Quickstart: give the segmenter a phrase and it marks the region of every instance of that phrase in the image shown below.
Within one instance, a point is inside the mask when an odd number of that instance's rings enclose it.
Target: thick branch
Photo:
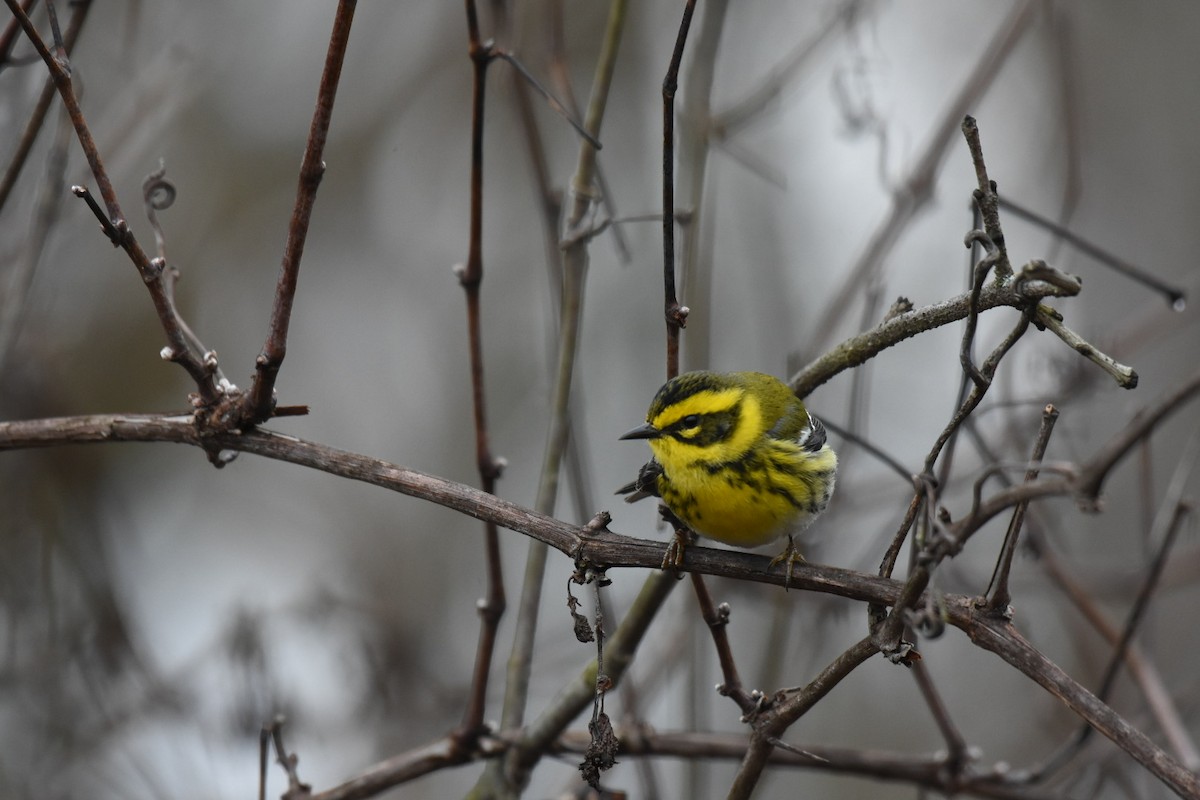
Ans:
[[[794,392],[802,398],[840,373],[864,363],[882,351],[920,333],[964,319],[971,312],[971,292],[966,292],[953,298],[895,316],[877,327],[845,341],[808,365],[790,379],[789,383]],[[1078,279],[1063,273],[1054,273],[1051,280],[1022,280],[1019,272],[1015,280],[985,286],[980,293],[977,306],[980,312],[1003,306],[1024,309],[1046,297],[1075,296],[1082,289]],[[1045,266],[1038,264],[1035,269],[1042,270]]]
[[[103,415],[0,423],[0,450],[77,443],[120,441],[169,441],[202,447],[237,450],[306,466],[424,499],[538,539],[570,556],[576,562],[604,568],[629,567],[655,568],[661,564],[662,543],[624,537],[606,531],[595,534],[459,483],[368,457],[266,431],[205,434],[193,423],[191,415]],[[1200,795],[1200,780],[1026,642],[1010,624],[989,618],[974,607],[974,598],[956,595],[941,596],[949,623],[966,631],[975,643],[996,653],[1038,683],[1133,756],[1161,780],[1185,797]],[[790,579],[791,588],[827,593],[885,606],[898,602],[902,585],[896,581],[842,569],[801,564],[795,567]],[[682,569],[782,586],[785,576],[768,568],[768,557],[692,546],[684,554]],[[868,645],[862,643],[846,655],[853,661],[866,657]],[[1015,488],[1028,489],[1044,483],[1040,480]],[[1070,481],[1063,480],[1061,491],[1070,491]],[[801,709],[799,702],[789,712]]]

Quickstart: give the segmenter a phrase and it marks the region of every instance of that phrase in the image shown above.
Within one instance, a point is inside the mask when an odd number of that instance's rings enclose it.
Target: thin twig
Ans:
[[[711,366],[711,352],[713,262],[711,240],[714,234],[712,215],[705,215],[705,188],[711,145],[712,92],[720,43],[724,32],[729,0],[705,0],[687,67],[679,119],[682,124],[677,139],[678,164],[676,188],[690,214],[691,223],[680,225],[681,244],[678,262],[678,287],[689,307],[702,309],[704,313],[688,318],[692,327],[681,370],[705,369]]]
[[[1132,389],[1137,387],[1139,378],[1137,373],[1131,368],[1118,362],[1085,340],[1078,334],[1063,324],[1061,313],[1043,304],[1039,304],[1034,322],[1038,327],[1048,329],[1074,350],[1098,366],[1113,378],[1121,388]]]
[[[906,624],[906,615],[925,591],[935,568],[944,558],[956,552],[965,541],[965,537],[953,538],[943,536],[932,542],[918,542],[921,551],[918,566],[911,571],[901,600],[882,622],[872,628],[874,640],[886,654],[893,655],[904,651],[902,633]],[[967,397],[958,407],[950,421],[938,437],[926,458],[923,474],[930,475],[944,446],[983,399],[991,383],[1000,362],[1027,330],[1032,312],[1027,307],[1018,322],[1006,337],[989,355],[981,367],[975,368],[968,356],[973,335],[973,326],[968,325],[963,337],[962,354],[964,372],[971,377],[974,384]],[[990,254],[981,260],[975,274],[975,284],[971,292],[970,307],[976,309],[983,280],[989,270],[998,261]],[[936,509],[937,489],[927,485],[933,496],[924,502],[925,513],[932,519]],[[913,558],[918,557],[917,548],[913,547]],[[918,485],[917,496],[922,495],[922,487]],[[997,227],[996,234],[1002,236]]]
[[[711,634],[723,675],[723,682],[717,689],[721,695],[730,697],[738,706],[744,715],[754,710],[758,700],[749,692],[745,690],[740,678],[726,629],[730,618],[730,610],[727,604],[716,606],[702,576],[692,572],[691,578],[702,616]]]
[[[0,181],[0,209],[4,208],[40,132],[56,91],[54,79],[48,77]],[[64,47],[68,54],[73,50],[91,5],[91,0],[82,0],[72,4],[73,9],[64,38]],[[19,20],[15,17],[3,32],[7,42],[0,50],[0,59],[7,58],[7,50],[21,29]],[[32,7],[34,0],[25,0],[21,7],[27,14]]]
[[[47,16],[51,31],[57,57],[61,60],[65,60],[67,56],[62,33],[59,23],[58,18],[53,0],[45,0],[45,7]]]
[[[836,658],[807,685],[798,689],[776,693],[774,705],[752,719],[753,731],[751,741],[727,796],[732,800],[745,800],[751,796],[761,777],[776,742],[790,726],[827,694],[851,672],[879,650],[868,636],[861,640]]]
[[[583,138],[596,150],[602,149],[602,145],[598,138],[573,117],[559,100],[553,96],[513,54],[497,48],[493,48],[492,57],[500,59],[511,65],[518,74],[536,91],[545,99],[554,111],[558,114]]]
[[[978,207],[987,237],[996,249],[996,262],[994,268],[998,279],[1006,279],[1013,273],[1008,258],[1006,245],[999,219],[999,199],[995,181],[989,178],[983,154],[978,125],[974,117],[967,115],[963,119],[961,127],[970,152],[977,179],[977,188],[974,194],[974,199]]]
[[[841,438],[861,448],[892,471],[902,479],[906,486],[911,482],[912,473],[900,461],[868,440],[831,421],[822,414],[821,420],[827,429]]]
[[[466,301],[468,329],[468,340],[477,466],[483,491],[494,494],[496,482],[502,472],[503,462],[491,453],[486,404],[480,290],[483,277],[482,241],[483,187],[483,145],[486,70],[495,56],[493,50],[479,40],[478,22],[474,3],[468,0],[467,11],[470,38],[468,52],[473,68],[469,238],[467,262],[459,274]],[[477,605],[480,625],[470,689],[462,720],[453,738],[464,751],[475,749],[479,735],[483,734],[488,682],[495,651],[498,626],[506,608],[498,529],[494,522],[486,521],[483,525],[486,593]]]
[[[674,100],[678,84],[678,74],[692,18],[697,0],[687,0],[674,47],[662,88],[663,106],[663,167],[662,204],[664,304],[667,338],[667,375],[669,379],[679,373],[679,332],[686,324],[688,309],[679,305],[676,290],[674,232],[675,217],[674,210]]]
[[[1000,207],[1018,217],[1033,223],[1065,241],[1102,264],[1149,288],[1162,295],[1174,310],[1182,311],[1186,302],[1186,294],[1182,289],[1159,278],[1154,274],[1111,253],[1065,227],[1003,196],[1000,200]]]
[[[1002,615],[1006,614],[1011,598],[1008,587],[1008,580],[1017,543],[1027,508],[1029,502],[1022,502],[1015,507],[1005,537],[983,604],[990,613]],[[1048,404],[1043,411],[1041,423],[1030,458],[1030,465],[1025,474],[1025,481],[1029,482],[1037,478],[1039,474],[1038,464],[1042,461],[1052,432],[1059,415],[1058,409]]]
[[[346,52],[357,0],[339,0],[335,15],[313,116],[300,169],[297,190],[280,269],[267,337],[262,350],[256,360],[256,372],[252,385],[242,399],[242,414],[252,422],[262,422],[270,418],[276,401],[274,387],[279,370],[286,354],[287,338],[303,252],[318,189],[325,171],[323,155],[331,123],[334,103]]]

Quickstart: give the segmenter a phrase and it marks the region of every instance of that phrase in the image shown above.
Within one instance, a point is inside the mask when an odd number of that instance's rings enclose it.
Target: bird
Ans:
[[[785,549],[771,561],[771,568],[786,561],[785,589],[790,585],[794,562],[805,562],[793,539],[826,509],[835,488],[838,458],[828,442],[825,428],[783,381],[761,372],[690,371],[668,380],[655,394],[643,424],[621,435],[622,440],[646,439],[654,457],[641,468],[636,479],[616,491],[631,503],[649,496],[657,496],[676,519],[697,535],[738,547],[754,548],[788,537]],[[682,551],[669,549],[663,568],[681,561]],[[682,548],[681,538],[671,548]]]

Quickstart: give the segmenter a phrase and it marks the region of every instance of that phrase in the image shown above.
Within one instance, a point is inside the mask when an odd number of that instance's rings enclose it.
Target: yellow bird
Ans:
[[[628,431],[620,439],[646,439],[655,457],[641,468],[637,479],[618,490],[630,502],[657,495],[675,516],[698,535],[739,547],[754,548],[787,536],[787,546],[771,563],[787,562],[787,586],[794,562],[803,560],[791,537],[802,532],[826,508],[835,486],[837,457],[827,442],[825,428],[781,380],[763,373],[693,371],[673,378],[659,389],[650,406],[645,424]]]

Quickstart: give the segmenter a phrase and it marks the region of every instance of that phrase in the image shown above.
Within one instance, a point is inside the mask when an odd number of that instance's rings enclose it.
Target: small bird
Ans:
[[[657,495],[680,522],[701,536],[744,548],[754,548],[787,536],[789,544],[770,564],[788,563],[785,588],[790,582],[794,562],[804,562],[791,537],[802,532],[827,506],[835,485],[837,457],[827,442],[825,428],[783,382],[770,375],[754,372],[722,373],[694,370],[667,381],[657,392],[646,415],[646,423],[625,433],[620,439],[646,439],[655,457],[640,469],[637,479],[617,490],[630,502]],[[671,549],[663,565],[670,565]]]

